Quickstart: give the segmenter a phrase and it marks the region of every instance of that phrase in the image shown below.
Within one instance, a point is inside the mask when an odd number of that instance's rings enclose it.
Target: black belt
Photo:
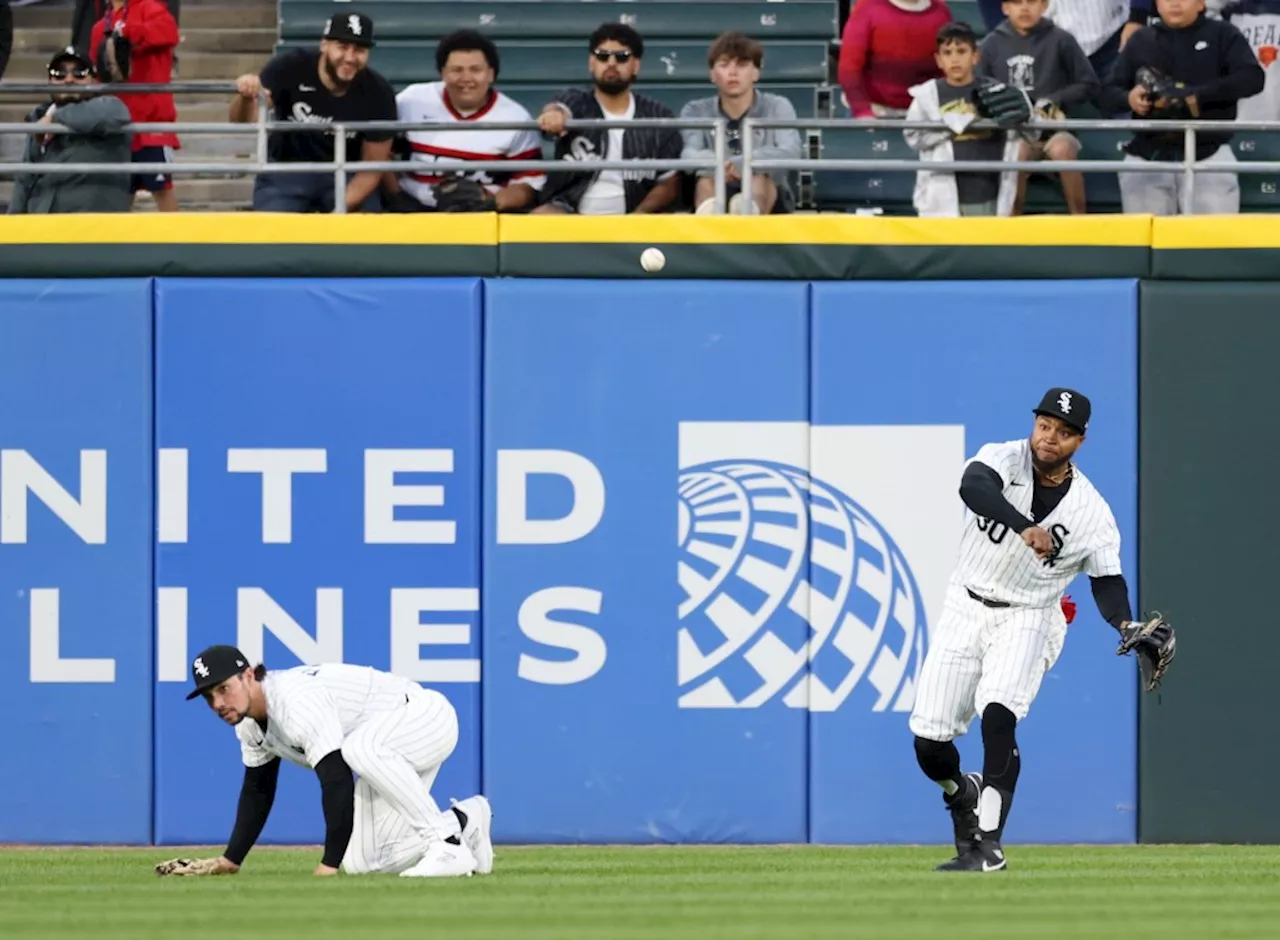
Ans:
[[[966,588],[966,591],[972,599],[981,603],[986,607],[1000,609],[1012,606],[1009,602],[998,601],[985,598],[979,595],[970,589]]]

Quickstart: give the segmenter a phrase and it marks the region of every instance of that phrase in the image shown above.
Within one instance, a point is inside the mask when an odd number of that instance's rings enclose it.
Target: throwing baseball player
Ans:
[[[1110,507],[1072,460],[1084,439],[1091,412],[1090,400],[1070,388],[1051,388],[1036,409],[1030,438],[984,445],[965,466],[959,491],[967,509],[958,562],[949,583],[943,611],[922,670],[910,723],[918,762],[925,774],[940,785],[953,820],[957,855],[938,870],[990,872],[1007,867],[1001,843],[1021,765],[1014,728],[1027,714],[1043,679],[1062,651],[1068,621],[1062,591],[1082,570],[1088,574],[1098,611],[1120,632],[1118,655],[1136,651],[1147,691],[1155,690],[1175,656],[1175,632],[1158,614],[1145,622],[1133,620],[1120,560],[1120,535]],[[955,737],[966,732],[975,715],[980,715],[984,754],[983,774],[962,773]]]
[[[308,665],[268,673],[264,665],[252,667],[237,648],[219,645],[204,650],[191,664],[195,688],[187,700],[201,695],[218,716],[237,729],[245,770],[234,829],[223,856],[211,859],[174,859],[155,866],[160,875],[230,874],[237,872],[263,829],[272,805],[282,758],[315,771],[320,781],[326,829],[323,856],[315,875],[397,873],[402,877],[453,877],[492,872],[491,809],[486,797],[475,795],[442,814],[429,792],[442,764],[454,750],[458,736],[457,713],[445,697],[410,680],[367,667],[339,664]]]

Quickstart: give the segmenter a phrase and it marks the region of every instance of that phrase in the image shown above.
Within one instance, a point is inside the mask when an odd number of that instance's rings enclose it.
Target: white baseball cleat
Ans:
[[[484,875],[491,874],[494,864],[494,852],[491,839],[492,810],[490,802],[482,795],[477,795],[462,801],[450,802],[467,816],[467,824],[462,831],[462,839],[472,853],[476,862],[476,873]]]
[[[456,845],[449,843],[438,841],[432,843],[421,860],[412,867],[400,873],[400,877],[470,877],[476,869],[476,861],[471,851],[466,844]]]

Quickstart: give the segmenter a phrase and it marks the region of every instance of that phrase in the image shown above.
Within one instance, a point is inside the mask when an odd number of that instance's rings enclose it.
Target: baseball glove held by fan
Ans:
[[[496,204],[493,196],[479,183],[466,177],[453,177],[433,186],[436,208],[443,212],[491,212],[496,210]]]
[[[1145,90],[1153,108],[1148,116],[1170,118],[1184,116],[1189,112],[1192,117],[1198,117],[1199,113],[1190,89],[1183,83],[1174,79],[1157,69],[1147,66],[1141,66],[1136,73],[1137,83]]]
[[[1146,621],[1128,621],[1120,628],[1120,642],[1116,655],[1125,655],[1136,650],[1147,693],[1154,691],[1160,684],[1176,654],[1176,637],[1172,626],[1165,622],[1161,614],[1157,613]]]
[[[1003,128],[1010,129],[1030,122],[1033,110],[1032,102],[1026,92],[1014,86],[999,82],[991,82],[980,86],[974,91],[975,105],[979,115],[993,120]]]

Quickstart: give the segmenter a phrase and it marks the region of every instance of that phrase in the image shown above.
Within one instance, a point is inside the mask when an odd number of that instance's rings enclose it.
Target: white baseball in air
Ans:
[[[640,257],[640,262],[643,269],[648,272],[657,272],[664,268],[666,261],[664,253],[661,250],[651,247],[644,250]]]

